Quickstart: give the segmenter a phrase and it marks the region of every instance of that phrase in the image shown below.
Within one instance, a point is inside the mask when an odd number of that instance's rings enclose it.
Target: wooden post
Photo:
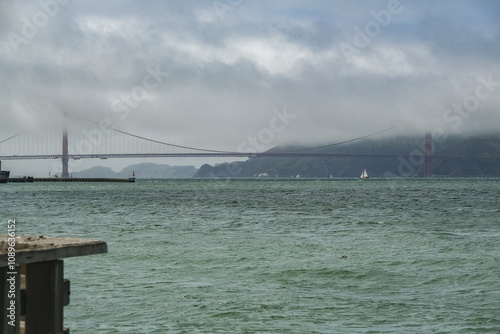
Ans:
[[[64,292],[63,285],[64,281],[63,274],[63,261],[59,260],[27,264],[26,269],[26,334],[59,334],[63,332],[63,302],[64,298],[63,293]]]
[[[2,294],[0,301],[0,330],[2,334],[68,334],[70,330],[63,328],[63,306],[69,304],[69,281],[64,280],[62,259],[71,257],[107,253],[107,246],[105,242],[84,239],[62,238],[56,238],[40,236],[16,236],[16,249],[15,256],[16,270],[15,287],[11,287],[10,281],[12,270],[9,255],[6,251],[7,245],[6,241],[10,236],[0,234],[0,290]],[[11,303],[12,298],[8,296],[11,290],[15,290],[15,326],[9,325],[10,310],[7,309]],[[20,282],[25,278],[25,283]],[[21,294],[21,288],[25,291]]]

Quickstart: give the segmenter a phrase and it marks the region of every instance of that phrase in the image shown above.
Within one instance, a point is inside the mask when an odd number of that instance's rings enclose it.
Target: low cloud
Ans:
[[[238,144],[267,125],[275,108],[286,106],[298,119],[274,138],[276,144],[289,142],[326,143],[368,134],[396,124],[420,134],[431,128],[446,126],[442,117],[446,109],[473,93],[479,76],[490,76],[500,82],[500,29],[498,19],[500,4],[490,1],[399,2],[401,11],[391,17],[390,23],[371,32],[370,41],[348,60],[341,47],[342,43],[354,45],[357,32],[364,32],[369,22],[377,22],[373,14],[387,9],[393,1],[271,1],[244,1],[220,16],[211,2],[187,1],[106,1],[54,1],[60,5],[54,16],[47,12],[47,23],[35,16],[45,10],[36,2],[8,3],[0,0],[0,100],[2,104],[0,132],[6,134],[29,127],[53,127],[48,121],[64,109],[97,121],[109,117],[117,127],[134,133],[184,145],[234,150]],[[140,86],[152,66],[158,66],[169,76],[133,109],[125,120],[113,109],[113,102]],[[470,129],[486,131],[494,129],[500,122],[498,110],[500,90],[481,103],[481,108],[461,126],[460,131]],[[37,33],[25,37],[29,23],[36,27]]]

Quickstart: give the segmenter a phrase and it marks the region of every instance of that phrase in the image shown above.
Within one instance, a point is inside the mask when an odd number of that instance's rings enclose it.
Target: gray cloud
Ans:
[[[243,1],[220,16],[211,1],[128,1],[71,1],[59,7],[56,13],[29,38],[23,37],[23,24],[43,9],[34,1],[10,3],[0,0],[0,100],[2,104],[0,131],[7,136],[16,128],[49,126],[47,119],[58,117],[59,110],[68,110],[98,121],[104,118],[111,118],[116,126],[138,134],[185,145],[235,150],[238,144],[268,125],[275,108],[286,108],[298,118],[275,137],[272,144],[301,140],[306,143],[329,142],[367,134],[398,123],[406,130],[420,133],[430,128],[451,127],[443,121],[443,113],[455,103],[460,103],[476,89],[478,77],[492,75],[495,81],[500,81],[499,52],[500,27],[498,21],[500,6],[497,1],[400,1],[401,12],[391,16],[390,22],[350,59],[342,52],[341,43],[354,44],[358,28],[363,31],[368,23],[375,20],[372,13],[386,10],[390,1]],[[158,68],[169,75],[122,119],[113,104],[142,84],[149,68]],[[498,110],[500,86],[482,105],[479,111],[464,121],[458,131],[496,129],[500,121]],[[24,42],[13,48],[13,36],[24,38]]]

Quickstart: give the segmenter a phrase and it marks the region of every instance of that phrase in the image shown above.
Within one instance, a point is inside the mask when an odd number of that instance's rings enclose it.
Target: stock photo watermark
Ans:
[[[161,65],[157,64],[153,66],[146,66],[146,70],[147,74],[143,77],[141,85],[136,85],[127,93],[122,94],[120,98],[114,100],[111,104],[111,111],[118,116],[119,120],[123,121],[128,118],[132,110],[138,108],[139,104],[147,98],[149,94],[160,86],[169,75],[167,72],[162,72]],[[112,134],[116,126],[111,118],[102,118],[94,129],[89,130],[83,129],[81,132],[85,139],[78,142],[75,146],[69,145],[70,151],[80,155],[91,154],[94,148],[102,144],[106,135]],[[73,160],[68,161],[68,167],[74,169],[81,164],[81,160]],[[62,167],[55,161],[52,165],[52,171],[57,174],[62,172]]]
[[[361,51],[371,45],[372,41],[380,35],[383,29],[389,26],[393,19],[393,17],[403,12],[404,8],[399,0],[392,0],[387,3],[386,9],[382,9],[378,11],[372,10],[369,15],[374,19],[369,21],[361,28],[357,26],[353,29],[355,34],[351,43],[343,42],[340,44],[340,48],[347,62],[351,64],[353,56],[361,54]]]
[[[431,136],[433,144],[441,144],[447,139],[449,131],[454,131],[460,128],[465,120],[475,113],[479,112],[482,103],[489,99],[497,90],[500,86],[500,82],[494,81],[492,74],[485,76],[481,76],[477,78],[478,83],[475,88],[473,93],[466,96],[461,102],[453,104],[453,106],[445,110],[442,117],[448,128],[444,127],[435,128],[429,132]],[[415,173],[425,161],[426,156],[425,149],[419,148],[412,151],[407,157],[399,156],[398,159],[400,162],[398,169],[399,176],[388,171],[384,173],[385,178],[406,177],[414,175]]]
[[[481,105],[481,103],[489,99],[495,92],[497,87],[500,87],[500,82],[493,81],[493,77],[491,74],[486,77],[482,76],[477,79],[479,83],[476,87],[473,94],[471,94],[464,98],[462,102],[453,105],[452,108],[447,109],[443,115],[443,120],[454,130],[458,129],[462,124],[464,119],[466,119],[470,117],[472,113],[477,112]],[[445,130],[440,129],[436,129],[440,132]]]
[[[274,141],[276,135],[284,130],[297,116],[288,112],[285,106],[281,111],[275,108],[273,111],[274,116],[269,120],[269,126],[261,128],[256,135],[252,135],[248,136],[246,140],[240,143],[237,148],[238,152],[246,152],[255,153],[264,151],[269,144]]]
[[[37,37],[40,31],[46,27],[50,21],[60,13],[61,7],[69,3],[69,0],[42,0],[38,2],[39,9],[29,17],[23,16],[21,19],[21,28],[19,33],[11,32],[6,36],[12,49],[17,53],[21,45],[26,45],[30,43],[30,41]]]
[[[237,147],[237,152],[242,153],[261,153],[267,149],[269,149],[269,145],[275,140],[277,134],[278,134],[285,130],[287,126],[298,116],[288,112],[286,105],[280,110],[276,108],[273,111],[274,116],[270,118],[268,125],[269,126],[261,128],[255,135],[249,135],[246,140],[242,141]],[[242,168],[238,162],[226,163],[224,171],[219,171],[215,176],[219,178],[228,178],[241,176]]]
[[[7,276],[6,280],[7,284],[7,316],[8,320],[7,324],[10,326],[16,326],[16,290],[17,292],[16,286],[19,284],[18,279],[18,274],[16,264],[16,252],[15,248],[16,244],[16,220],[8,220],[7,229],[8,235],[6,249],[8,258],[7,259]]]
[[[149,73],[142,79],[142,85],[138,85],[132,88],[129,93],[124,94],[118,99],[114,100],[111,107],[114,113],[119,114],[120,120],[125,120],[129,116],[131,109],[137,108],[140,103],[147,98],[149,93],[158,88],[165,78],[167,78],[169,74],[160,70],[160,65],[156,65],[156,67],[147,66],[145,70]]]

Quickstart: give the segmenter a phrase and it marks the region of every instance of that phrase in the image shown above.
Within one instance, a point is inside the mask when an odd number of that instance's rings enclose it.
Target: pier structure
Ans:
[[[0,327],[1,333],[8,334],[69,334],[69,329],[63,327],[63,307],[69,304],[70,282],[64,279],[64,267],[62,259],[72,257],[98,254],[107,252],[107,246],[106,242],[83,239],[47,237],[41,236],[12,236],[14,235],[0,235],[0,288],[2,292],[0,303]],[[11,252],[14,246],[15,251]]]
[[[71,182],[80,182],[87,183],[91,182],[95,183],[100,182],[100,183],[104,182],[121,183],[135,183],[135,177],[129,178],[75,178],[71,177],[67,178],[59,177],[45,178],[23,177],[19,177],[17,178],[8,178],[5,182],[16,183],[22,183],[45,182],[62,182],[66,183]]]

